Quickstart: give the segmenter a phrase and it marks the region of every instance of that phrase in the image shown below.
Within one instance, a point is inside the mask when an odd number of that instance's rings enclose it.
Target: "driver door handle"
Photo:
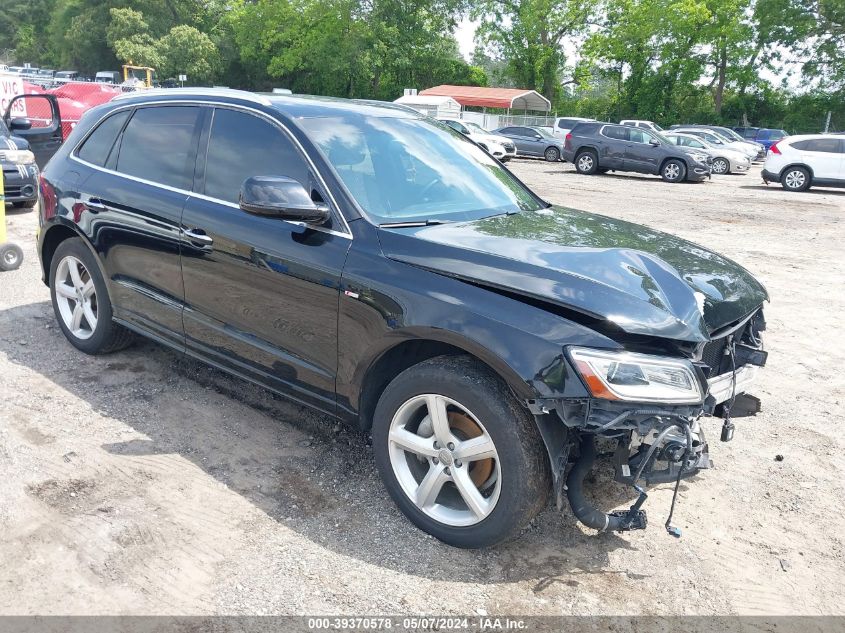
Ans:
[[[184,236],[188,238],[189,241],[196,245],[204,247],[210,247],[213,243],[213,238],[206,234],[204,230],[197,228],[191,229],[183,229]]]

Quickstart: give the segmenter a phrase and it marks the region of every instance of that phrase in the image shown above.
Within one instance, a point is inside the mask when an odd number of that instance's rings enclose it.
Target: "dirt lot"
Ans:
[[[578,526],[570,513],[547,509],[520,539],[490,551],[459,551],[418,532],[393,506],[376,475],[367,441],[323,418],[145,341],[112,356],[90,358],[72,349],[55,325],[47,289],[41,284],[34,244],[36,214],[8,211],[11,236],[26,248],[24,267],[0,277],[0,614],[302,614],[444,613],[455,614],[844,614],[845,552],[843,548],[845,347],[842,329],[845,310],[845,190],[788,194],[778,186],[762,187],[759,172],[696,184],[668,185],[654,178],[623,175],[579,177],[570,166],[517,160],[511,168],[550,201],[643,223],[700,242],[739,261],[762,279],[774,299],[767,313],[769,363],[755,392],[764,401],[764,413],[740,420],[733,443],[719,443],[719,421],[706,423],[716,469],[682,486],[675,522],[684,532],[678,541],[663,531],[672,486],[655,489],[647,504],[651,524],[645,532],[597,535]],[[629,499],[625,489],[607,481],[607,469],[596,484],[624,505]]]

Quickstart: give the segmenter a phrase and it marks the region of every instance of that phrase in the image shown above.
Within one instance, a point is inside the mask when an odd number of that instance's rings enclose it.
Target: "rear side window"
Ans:
[[[606,126],[603,131],[603,135],[609,138],[617,140],[628,140],[629,136],[628,137],[629,131],[627,128],[619,126]]]
[[[565,129],[571,129],[574,124],[578,123],[578,121],[571,119],[561,119],[558,123],[558,128]]]
[[[278,128],[264,119],[247,113],[220,108],[215,110],[209,140],[205,173],[205,195],[234,203],[238,202],[241,186],[247,178],[255,176],[285,176],[295,179],[308,188],[310,184],[310,172],[307,164],[288,137]]]
[[[122,173],[176,188],[190,190],[193,183],[194,161],[198,136],[197,122],[201,112],[198,106],[161,106],[137,110],[127,125],[122,136],[116,170]]]
[[[91,133],[78,152],[78,157],[85,161],[98,166],[104,166],[108,159],[116,139],[129,115],[130,110],[124,110],[111,115],[98,125],[96,129]]]
[[[824,139],[812,139],[806,140],[793,144],[794,148],[805,151],[827,153],[842,153],[842,145],[840,139],[830,138]]]

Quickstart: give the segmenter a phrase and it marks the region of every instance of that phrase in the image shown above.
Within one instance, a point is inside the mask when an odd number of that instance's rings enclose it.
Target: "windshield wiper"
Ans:
[[[383,223],[379,224],[379,228],[401,228],[416,227],[436,225],[452,222],[448,220],[428,219],[423,221],[409,221],[403,222]]]

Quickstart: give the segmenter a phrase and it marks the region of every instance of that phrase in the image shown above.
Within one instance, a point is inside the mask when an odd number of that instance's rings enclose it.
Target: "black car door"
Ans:
[[[52,156],[59,148],[63,141],[62,123],[57,99],[54,95],[39,94],[17,95],[11,99],[7,108],[3,115],[5,123],[13,135],[26,139],[29,144],[39,168],[43,168]]]
[[[334,412],[337,359],[337,320],[341,273],[351,239],[338,215],[329,226],[313,228],[272,217],[247,214],[238,207],[239,192],[243,181],[252,176],[286,176],[304,184],[315,200],[322,200],[325,192],[316,180],[313,168],[288,132],[271,119],[254,112],[218,106],[206,128],[205,164],[198,164],[197,193],[188,200],[182,221],[187,242],[182,251],[182,268],[185,287],[184,322],[188,352],[327,412]]]
[[[180,349],[184,347],[182,312],[184,294],[179,253],[181,240],[180,221],[183,207],[191,190],[201,123],[207,110],[199,106],[173,105],[127,108],[115,111],[97,125],[72,157],[80,163],[78,215],[80,225],[92,238],[104,264],[110,294],[116,317],[142,329],[153,337]]]

